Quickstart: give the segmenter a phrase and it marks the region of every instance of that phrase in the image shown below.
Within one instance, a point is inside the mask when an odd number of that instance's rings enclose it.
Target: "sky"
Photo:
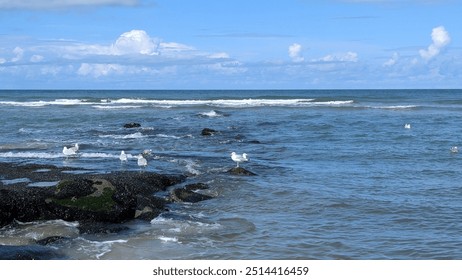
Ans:
[[[462,0],[202,0],[0,0],[0,89],[337,89],[462,88]]]

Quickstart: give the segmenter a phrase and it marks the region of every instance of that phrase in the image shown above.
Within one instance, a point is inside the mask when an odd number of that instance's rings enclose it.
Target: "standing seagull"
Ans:
[[[127,162],[127,153],[126,155],[124,151],[121,151],[119,158],[121,162]]]
[[[142,154],[141,154],[137,156],[138,161],[137,162],[138,166],[140,166],[142,168],[146,168],[147,164],[147,160],[144,158]]]
[[[245,153],[241,154],[243,155],[238,155],[234,152],[231,153],[231,158],[235,163],[236,161],[237,166],[235,167],[239,167],[239,163],[247,161],[249,161],[248,157],[247,159],[247,154]]]

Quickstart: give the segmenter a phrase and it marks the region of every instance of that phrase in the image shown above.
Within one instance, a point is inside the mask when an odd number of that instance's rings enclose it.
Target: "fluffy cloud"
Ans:
[[[391,66],[395,65],[398,61],[399,57],[399,54],[396,52],[394,52],[391,58],[384,63],[383,66]]]
[[[18,47],[16,47],[13,51],[13,52],[15,56],[11,60],[11,62],[16,62],[20,61],[23,57],[24,53],[24,50],[22,48]]]
[[[448,32],[447,32],[443,26],[438,26],[440,27],[433,28],[431,36],[432,38],[432,44],[429,45],[427,49],[422,49],[418,52],[422,58],[426,60],[429,60],[438,55],[442,49],[450,43],[451,39]]]
[[[111,47],[111,54],[118,55],[134,54],[151,55],[157,55],[157,49],[159,44],[157,39],[152,38],[143,30],[133,30],[122,34]]]
[[[0,9],[58,9],[76,7],[99,6],[110,5],[114,5],[133,6],[138,4],[140,0],[19,0],[0,0]]]
[[[315,61],[328,62],[357,62],[358,60],[358,54],[355,52],[351,52],[351,51],[346,53],[332,54],[328,55],[320,59],[319,59]]]
[[[299,44],[295,43],[291,45],[290,44],[288,51],[289,56],[292,60],[294,62],[300,62],[304,61],[304,58],[301,53],[302,51],[302,46]]]

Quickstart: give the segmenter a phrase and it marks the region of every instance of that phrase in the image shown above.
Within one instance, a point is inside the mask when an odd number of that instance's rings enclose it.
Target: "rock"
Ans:
[[[172,191],[171,196],[173,200],[173,201],[180,202],[184,202],[195,203],[213,198],[213,197],[206,195],[198,193],[182,188],[177,188]]]
[[[59,236],[51,236],[44,238],[37,241],[36,240],[36,244],[44,246],[52,244],[54,244],[62,242],[66,240],[70,240],[70,238],[69,237]]]
[[[42,181],[60,181],[53,187],[27,187],[22,183],[0,186],[0,227],[10,224],[15,220],[23,222],[30,222],[38,220],[47,220],[60,219],[68,221],[75,221],[88,223],[119,224],[136,218],[151,219],[165,211],[166,199],[158,198],[153,196],[156,192],[165,191],[168,187],[183,182],[187,177],[180,175],[165,175],[149,172],[116,172],[105,174],[72,174],[61,172],[65,169],[54,168],[49,172],[41,172],[39,177],[34,172],[30,173],[30,166],[0,164],[4,169],[0,169],[0,176],[5,179],[26,178],[30,179],[33,184],[33,179],[38,179]],[[96,226],[101,229],[83,229],[84,232],[108,231],[107,226]]]
[[[194,184],[189,184],[184,187],[184,189],[191,191],[202,190],[210,188],[208,187],[209,186],[203,183],[196,183]]]
[[[241,167],[235,167],[228,170],[228,173],[235,175],[253,176],[256,176],[256,174],[252,172]]]
[[[128,123],[124,124],[124,128],[137,128],[141,127],[141,124],[133,122],[132,123]]]
[[[201,133],[202,136],[212,136],[218,132],[218,131],[208,128],[204,128]]]
[[[139,195],[137,198],[137,206],[135,214],[135,218],[143,220],[150,221],[156,217],[165,210],[165,208],[167,201],[164,199],[152,196],[147,196],[149,197]]]
[[[118,233],[129,229],[128,227],[120,224],[109,223],[103,222],[85,221],[81,221],[83,222],[80,222],[78,228],[80,233],[83,234],[103,234]]]
[[[64,180],[60,182],[56,187],[55,193],[55,197],[58,199],[74,198],[78,198],[86,196],[92,194],[97,190],[93,187],[94,181],[87,179],[76,179],[74,180]]]

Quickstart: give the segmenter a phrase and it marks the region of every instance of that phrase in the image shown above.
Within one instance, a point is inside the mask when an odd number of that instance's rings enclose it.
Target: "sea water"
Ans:
[[[65,236],[62,241],[51,246],[67,259],[462,259],[462,235],[462,154],[451,151],[452,147],[462,146],[462,90],[355,90],[175,91],[84,91],[48,90],[8,91],[0,91],[0,162],[34,163],[87,169],[97,173],[124,170],[139,170],[135,156],[147,149],[152,151],[146,171],[188,175],[187,183],[205,182],[210,188],[204,192],[215,198],[195,204],[181,203],[170,204],[168,211],[149,222],[133,221],[126,224],[129,230],[114,234],[78,234],[77,222],[47,221],[17,224],[0,229],[0,245],[27,245],[49,236]],[[234,176],[226,172],[236,164],[229,158],[232,151],[247,154],[251,160],[240,165],[258,176]],[[67,157],[62,154],[63,146],[73,146],[76,142],[81,146],[77,157]],[[127,163],[121,163],[118,158],[122,150],[131,155]],[[201,136],[204,127],[218,131],[213,136]],[[139,128],[124,128],[124,124],[134,122],[141,124]],[[11,184],[10,180],[2,180],[3,185]]]

